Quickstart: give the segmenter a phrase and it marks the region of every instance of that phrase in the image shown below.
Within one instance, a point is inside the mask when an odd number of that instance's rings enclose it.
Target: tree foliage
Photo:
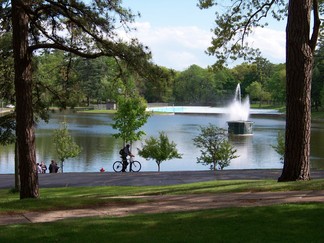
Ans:
[[[109,56],[114,58],[117,64],[128,63],[128,68],[139,73],[145,73],[145,69],[151,65],[150,61],[151,55],[148,49],[135,39],[124,41],[118,37],[117,31],[121,29],[130,32],[129,23],[134,21],[135,15],[128,9],[122,8],[120,0],[103,1],[99,0],[93,1],[89,4],[79,0],[72,1],[68,0],[53,1],[49,0],[2,0],[0,8],[0,34],[12,31],[12,37],[15,75],[16,124],[21,184],[20,198],[39,198],[38,179],[36,168],[35,137],[34,129],[35,121],[34,115],[35,99],[42,100],[32,92],[35,90],[35,83],[33,79],[33,67],[32,58],[35,53],[39,53],[43,50],[52,50],[57,49],[86,58],[94,58],[102,56]]]
[[[314,110],[319,110],[321,106],[323,108],[324,104],[323,99],[324,101],[324,94],[323,96],[324,90],[324,39],[324,33],[323,36],[319,41],[319,44],[317,50],[315,51],[314,66],[314,70],[312,84],[312,106],[316,109]]]
[[[146,159],[151,159],[155,160],[158,167],[158,172],[160,172],[160,166],[163,161],[169,160],[175,158],[182,158],[181,154],[179,154],[177,150],[176,145],[173,141],[169,141],[169,139],[167,135],[163,132],[159,132],[159,136],[158,138],[152,137],[152,136],[145,140],[145,144],[143,145],[142,149],[138,149],[138,151],[139,155]]]
[[[79,155],[81,151],[81,147],[74,142],[73,139],[68,130],[67,126],[68,125],[64,122],[60,124],[60,128],[54,131],[53,138],[53,140],[55,147],[57,155],[61,163],[61,169],[63,173],[63,169],[64,161],[69,158],[73,158]]]
[[[208,69],[204,69],[196,65],[191,65],[189,68],[181,72],[179,72],[175,78],[174,87],[174,94],[175,102],[180,103],[190,104],[209,105],[214,105],[223,101],[228,97],[224,97],[229,88],[233,87],[234,91],[237,83],[234,79],[230,70],[218,70],[216,73]]]
[[[217,67],[223,67],[228,59],[236,60],[241,57],[245,60],[252,60],[260,55],[260,51],[249,46],[245,40],[253,31],[257,27],[263,27],[269,24],[264,20],[268,15],[272,15],[277,20],[281,20],[285,17],[286,9],[286,0],[263,0],[259,1],[249,0],[231,0],[226,2],[214,0],[199,0],[199,7],[202,9],[209,8],[213,6],[217,6],[218,10],[216,13],[216,21],[215,19],[216,26],[213,31],[215,38],[212,39],[212,44],[207,51],[210,55],[216,55],[217,60],[214,66]]]
[[[145,132],[139,129],[146,123],[148,118],[150,115],[146,111],[146,107],[147,107],[146,103],[144,99],[138,96],[133,97],[133,96],[128,97],[120,96],[118,99],[117,104],[118,108],[116,113],[113,118],[115,123],[111,126],[115,129],[119,130],[119,133],[113,135],[117,138],[122,138],[124,144],[128,142],[131,144],[134,141],[140,140],[141,136],[145,135]]]
[[[175,74],[175,71],[173,70],[168,69],[164,67],[162,67],[159,69],[156,68],[152,71],[155,73],[154,78],[150,77],[143,78],[141,83],[143,87],[141,89],[141,93],[149,103],[160,102],[170,102],[173,100],[172,96],[173,94]]]
[[[207,50],[211,55],[215,55],[218,59],[215,65],[217,67],[223,66],[228,58],[236,59],[239,58],[253,57],[257,53],[244,42],[245,38],[254,31],[255,27],[262,27],[267,23],[263,21],[270,13],[276,20],[280,20],[287,14],[286,41],[286,117],[285,156],[282,174],[277,181],[310,180],[310,156],[311,91],[312,70],[313,66],[315,48],[320,31],[320,13],[323,2],[316,0],[291,0],[287,2],[283,0],[263,0],[259,1],[249,0],[231,0],[229,6],[220,14],[216,14],[216,26],[214,30],[215,37],[212,42],[212,46]],[[200,8],[208,8],[216,5],[222,1],[212,0],[199,0],[199,4]]]
[[[15,115],[14,113],[10,113],[2,116],[0,116],[0,144],[5,145],[14,143],[16,140],[15,132],[16,128]]]
[[[200,134],[193,139],[195,146],[201,150],[201,156],[197,158],[197,163],[201,163],[205,165],[210,165],[211,170],[216,170],[218,166],[222,169],[230,165],[230,161],[238,157],[236,154],[237,150],[233,148],[233,146],[229,143],[227,135],[226,130],[211,124],[207,125],[209,126],[204,127],[200,127]]]
[[[282,163],[284,159],[285,147],[285,136],[283,132],[278,132],[277,137],[277,143],[276,145],[272,145],[272,148],[280,155],[280,159]]]
[[[273,104],[284,104],[284,103],[286,99],[286,81],[285,83],[286,77],[286,73],[285,66],[284,64],[280,64],[275,66],[275,70],[274,72],[269,79],[265,87],[268,92],[270,92]]]
[[[14,76],[14,63],[12,51],[12,34],[13,33],[10,32],[6,33],[0,34],[0,49],[1,47],[0,54],[0,96],[1,102],[3,102],[12,104],[16,103],[14,101]]]
[[[264,91],[264,89],[261,83],[254,81],[256,82],[251,83],[246,89],[247,94],[248,93],[251,100],[256,100],[260,101],[260,106],[262,102],[263,101],[267,101],[271,100],[271,94],[268,92]]]

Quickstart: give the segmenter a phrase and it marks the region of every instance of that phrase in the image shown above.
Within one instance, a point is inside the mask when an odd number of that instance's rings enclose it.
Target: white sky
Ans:
[[[134,13],[140,12],[142,17],[136,19],[137,32],[133,34],[145,45],[149,46],[153,54],[153,60],[156,64],[181,71],[189,67],[190,65],[195,64],[205,68],[215,62],[215,57],[206,55],[205,51],[210,45],[212,34],[210,30],[213,28],[215,17],[215,9],[201,10],[196,6],[198,0],[123,0],[123,7],[129,7]],[[255,47],[260,49],[263,57],[268,59],[271,63],[281,63],[285,62],[285,22],[276,22],[272,21],[267,28],[258,28],[253,35],[249,37],[249,42]],[[229,67],[240,63],[229,63]]]

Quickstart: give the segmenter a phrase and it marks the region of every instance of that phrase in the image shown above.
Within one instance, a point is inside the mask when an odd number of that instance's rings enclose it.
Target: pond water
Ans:
[[[50,123],[39,122],[36,131],[36,145],[37,161],[40,162],[44,160],[48,166],[51,159],[57,160],[53,143],[52,138],[53,131],[59,127],[59,123],[64,121],[68,123],[68,128],[74,139],[82,148],[82,152],[78,157],[66,160],[64,164],[64,172],[98,172],[102,167],[107,171],[112,171],[112,163],[119,158],[118,152],[122,145],[122,141],[115,139],[113,134],[118,132],[111,127],[113,115],[105,114],[61,113],[52,113]],[[162,162],[160,171],[204,170],[208,170],[208,167],[198,163],[196,158],[200,156],[200,151],[193,144],[192,139],[199,134],[199,127],[207,125],[211,123],[227,129],[226,117],[219,114],[177,114],[173,115],[152,115],[142,129],[146,133],[146,137],[151,136],[157,136],[160,131],[164,131],[168,136],[170,140],[174,141],[177,145],[178,151],[183,154],[182,159],[176,159]],[[254,123],[253,136],[235,137],[230,139],[237,151],[238,158],[231,161],[230,166],[224,169],[249,169],[282,168],[278,154],[273,149],[270,145],[275,145],[278,131],[283,130],[285,126],[285,122],[282,118],[275,116],[264,115],[249,118]],[[324,150],[322,149],[324,138],[324,124],[320,123],[313,123],[312,128],[311,157],[311,165],[313,168],[324,169]],[[0,155],[0,174],[14,173],[14,147],[11,145],[6,147],[1,146]],[[155,161],[148,161],[137,155],[137,149],[142,147],[141,141],[137,141],[133,146],[132,150],[136,157],[142,164],[142,171],[157,171],[157,166]]]

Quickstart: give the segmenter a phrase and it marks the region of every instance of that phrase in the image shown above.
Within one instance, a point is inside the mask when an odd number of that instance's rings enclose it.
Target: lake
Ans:
[[[64,172],[99,172],[100,168],[104,168],[107,171],[112,171],[112,166],[113,162],[119,159],[119,151],[122,145],[122,141],[114,138],[113,134],[118,132],[111,127],[113,114],[93,114],[64,112],[66,113],[53,113],[49,123],[41,122],[37,125],[36,132],[36,150],[38,163],[44,160],[48,166],[51,159],[57,160],[53,143],[52,138],[53,131],[59,127],[59,123],[64,121],[68,123],[68,128],[76,143],[82,147],[82,152],[78,157],[66,160],[64,164]],[[197,164],[197,157],[200,156],[200,151],[193,144],[193,138],[198,135],[200,126],[204,126],[210,123],[227,129],[227,125],[226,116],[219,114],[188,114],[153,115],[149,118],[147,123],[141,129],[149,136],[158,136],[159,131],[164,131],[168,136],[170,140],[174,141],[177,145],[178,151],[183,154],[182,159],[176,159],[162,162],[161,167],[161,171],[203,170],[209,170],[208,166]],[[271,146],[276,144],[276,141],[278,132],[284,130],[285,124],[285,120],[279,116],[274,116],[267,114],[262,115],[252,116],[249,120],[254,122],[253,132],[253,136],[239,136],[229,139],[237,150],[238,158],[231,161],[230,166],[224,169],[250,169],[283,168],[278,155]],[[324,134],[324,124],[320,123],[312,123],[312,130],[311,155],[311,168],[324,169],[324,152],[323,148]],[[14,173],[14,145],[1,146],[0,157],[0,174]],[[138,141],[133,144],[132,150],[136,157],[142,164],[142,171],[157,171],[157,166],[155,161],[148,161],[137,155],[137,148],[141,148],[142,142]]]

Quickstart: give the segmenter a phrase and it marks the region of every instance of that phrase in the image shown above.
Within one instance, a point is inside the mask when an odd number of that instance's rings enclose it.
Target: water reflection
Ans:
[[[53,130],[59,128],[59,123],[64,121],[68,123],[68,128],[75,140],[82,148],[82,153],[76,158],[68,159],[64,166],[64,172],[98,172],[102,166],[106,171],[112,171],[112,165],[115,160],[119,159],[118,151],[122,145],[122,141],[116,139],[111,135],[117,132],[110,125],[112,122],[112,115],[104,114],[53,113],[51,117],[50,123],[40,122],[37,127],[36,134],[37,162],[44,160],[48,166],[51,159],[56,159],[55,150],[52,139]],[[163,131],[168,135],[170,139],[176,143],[179,151],[183,155],[183,159],[175,159],[168,161],[164,161],[161,165],[161,171],[198,170],[207,170],[209,167],[196,163],[197,159],[200,155],[200,151],[193,144],[192,139],[199,134],[199,128],[210,123],[214,124],[220,127],[227,128],[226,118],[220,115],[179,115],[154,115],[148,119],[148,123],[144,125],[143,129],[148,136],[157,136],[159,131]],[[231,165],[225,169],[242,169],[283,168],[278,155],[270,146],[276,144],[277,133],[285,128],[285,123],[283,119],[271,117],[267,118],[253,118],[249,119],[254,122],[254,136],[230,137],[231,141],[237,150],[239,158],[232,160]],[[324,126],[320,123],[315,123],[312,129],[311,156],[311,167],[324,169],[324,151],[322,148],[322,142],[324,138]],[[0,154],[0,173],[14,173],[14,145],[1,147]],[[142,163],[142,171],[157,171],[157,166],[155,161],[147,161],[137,155],[137,149],[142,147],[141,141],[137,141],[133,147],[133,152]]]

